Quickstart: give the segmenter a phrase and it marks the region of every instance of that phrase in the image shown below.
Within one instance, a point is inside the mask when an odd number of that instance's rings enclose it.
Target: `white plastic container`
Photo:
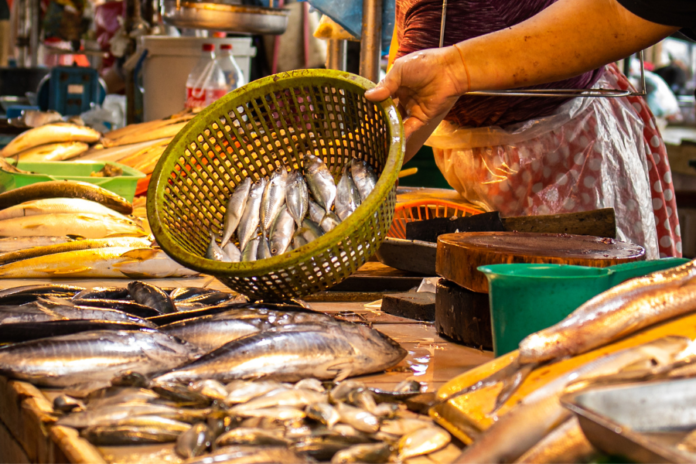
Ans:
[[[234,52],[232,44],[221,44],[220,50],[217,54],[217,60],[220,67],[224,73],[229,86],[229,92],[246,84],[245,78],[234,57]]]
[[[142,76],[144,92],[143,100],[144,120],[149,121],[166,117],[182,110],[185,104],[185,92],[186,84],[189,74],[200,58],[202,45],[206,43],[214,44],[218,49],[220,45],[227,43],[232,45],[234,57],[243,75],[248,78],[252,58],[256,53],[256,48],[252,46],[251,38],[207,38],[185,37],[145,36],[140,39],[139,47],[143,50],[147,50],[147,55],[143,63]]]
[[[206,42],[202,47],[200,59],[189,75],[186,85],[186,94],[185,108],[202,108],[209,105],[223,96],[228,92],[229,84],[224,73],[217,60],[215,54],[215,45]]]

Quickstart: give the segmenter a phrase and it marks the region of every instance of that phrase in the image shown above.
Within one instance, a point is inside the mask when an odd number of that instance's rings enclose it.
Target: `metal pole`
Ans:
[[[360,66],[360,75],[374,82],[379,81],[382,27],[382,0],[363,0],[363,15],[361,39]]]
[[[327,55],[326,65],[327,69],[331,69],[343,71],[347,70],[347,40],[328,40]]]
[[[30,33],[30,56],[31,66],[34,67],[38,66],[39,33],[40,29],[39,25],[40,21],[40,0],[28,0],[30,11],[31,24]]]

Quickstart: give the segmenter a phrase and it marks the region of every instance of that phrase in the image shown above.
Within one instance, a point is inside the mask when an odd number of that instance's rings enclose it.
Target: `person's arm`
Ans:
[[[560,0],[530,19],[512,27],[462,42],[453,46],[416,52],[398,59],[383,82],[365,94],[370,101],[381,101],[390,96],[397,99],[404,119],[405,134],[408,140],[406,158],[412,157],[455,103],[458,97],[470,91],[516,88],[557,81],[572,77],[625,57],[655,43],[679,29],[679,27],[656,24],[636,16],[614,0]]]

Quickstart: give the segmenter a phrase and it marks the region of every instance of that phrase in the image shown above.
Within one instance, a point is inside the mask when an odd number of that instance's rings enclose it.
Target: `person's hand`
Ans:
[[[376,102],[391,97],[398,100],[398,107],[404,120],[405,137],[407,141],[411,135],[432,121],[441,120],[452,107],[460,96],[467,92],[469,87],[467,71],[458,51],[454,46],[415,52],[396,60],[386,77],[377,87],[366,92],[365,96],[368,100]]]

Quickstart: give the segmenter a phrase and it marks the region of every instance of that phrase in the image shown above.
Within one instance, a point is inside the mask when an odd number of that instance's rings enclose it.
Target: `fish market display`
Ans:
[[[41,126],[25,131],[14,139],[0,151],[0,155],[5,158],[10,157],[29,149],[50,143],[67,142],[82,142],[93,143],[97,141],[101,138],[101,134],[95,130],[85,126],[80,126],[73,124],[60,122]]]
[[[648,367],[673,365],[684,353],[689,354],[693,352],[692,341],[686,337],[668,336],[648,343],[600,357],[564,374],[536,390],[525,398],[510,411],[501,417],[463,452],[456,462],[461,463],[504,462],[513,462],[538,443],[559,425],[571,417],[571,412],[561,406],[559,399],[569,386],[577,388],[585,385],[593,379],[602,378],[620,373],[627,368],[634,369],[639,365]]]
[[[653,273],[643,277],[629,280],[589,300],[558,324],[531,335],[520,342],[519,362],[523,364],[540,362],[586,352],[661,321],[696,310],[696,285],[693,279],[696,275],[696,261],[692,261],[681,266]]]
[[[313,155],[306,155],[303,171],[288,171],[288,166],[280,166],[267,178],[262,178],[252,184],[251,178],[245,178],[236,188],[228,201],[221,240],[219,245],[215,234],[211,233],[211,241],[205,256],[209,259],[224,262],[249,262],[271,258],[300,247],[315,240],[333,229],[352,214],[376,186],[377,178],[373,170],[365,161],[353,159],[346,163],[337,187],[330,170],[321,159]]]
[[[110,191],[93,184],[75,181],[50,181],[32,184],[9,191],[0,194],[0,211],[19,204],[33,200],[37,200],[51,198],[80,198],[93,201],[123,214],[132,214],[132,206],[130,202]]]

